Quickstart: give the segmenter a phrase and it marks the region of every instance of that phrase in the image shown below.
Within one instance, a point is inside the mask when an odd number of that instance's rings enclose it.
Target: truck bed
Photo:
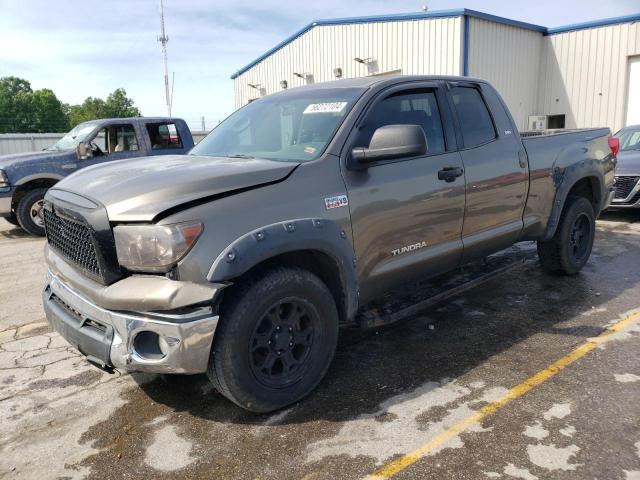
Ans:
[[[521,132],[522,141],[528,158],[530,173],[530,189],[524,215],[526,238],[538,238],[546,229],[556,197],[556,192],[561,192],[560,184],[572,183],[572,177],[583,178],[592,172],[595,179],[600,177],[602,170],[603,157],[610,158],[608,140],[611,131],[607,128],[595,128],[591,129],[559,130],[546,130]],[[606,199],[607,185],[599,185],[602,194],[600,200]],[[613,178],[607,179],[605,183],[613,182]]]

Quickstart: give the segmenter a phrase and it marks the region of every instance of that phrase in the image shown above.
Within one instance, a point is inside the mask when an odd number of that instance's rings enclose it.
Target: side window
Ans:
[[[476,88],[470,87],[455,87],[450,90],[462,133],[465,148],[472,148],[488,142],[496,138],[496,132],[490,114],[484,101],[480,93]]]
[[[170,149],[174,148],[179,149],[183,148],[182,140],[174,123],[171,122],[167,123],[150,123],[146,125],[153,150]]]
[[[93,151],[94,156],[99,155],[106,155],[108,152],[107,142],[108,136],[108,128],[102,128],[97,134],[91,141],[91,147]]]
[[[110,146],[110,152],[138,151],[139,147],[134,127],[128,123],[124,125],[117,125],[109,128],[111,134],[110,136],[113,141]]]
[[[128,123],[123,125],[112,125],[101,129],[91,141],[91,147],[93,151],[93,156],[105,156],[116,152],[131,151],[137,151],[139,147],[134,127]]]
[[[407,92],[402,92],[390,96],[377,103],[367,115],[358,135],[355,147],[368,147],[373,134],[377,128],[388,125],[405,124],[421,126],[427,139],[427,155],[433,155],[445,152],[445,143],[440,114],[434,92],[429,90],[414,90]]]

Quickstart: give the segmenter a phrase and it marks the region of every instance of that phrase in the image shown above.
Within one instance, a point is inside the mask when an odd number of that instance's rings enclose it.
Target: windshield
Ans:
[[[261,99],[253,102],[231,115],[190,151],[190,155],[198,155],[232,157],[257,157],[281,161],[309,161],[318,157],[324,150],[345,117],[364,90],[360,89],[335,88],[294,91]]]
[[[45,150],[67,150],[74,149],[80,142],[84,141],[87,137],[96,127],[98,123],[92,122],[87,122],[78,125],[52,146]]]
[[[632,128],[626,129],[621,130],[614,135],[620,139],[620,151],[640,150],[640,127],[636,128]]]

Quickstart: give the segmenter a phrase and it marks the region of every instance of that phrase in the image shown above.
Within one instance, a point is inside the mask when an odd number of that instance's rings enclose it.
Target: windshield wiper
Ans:
[[[254,157],[249,155],[238,153],[233,153],[235,154],[224,155],[228,158],[232,158],[249,159],[253,159]]]

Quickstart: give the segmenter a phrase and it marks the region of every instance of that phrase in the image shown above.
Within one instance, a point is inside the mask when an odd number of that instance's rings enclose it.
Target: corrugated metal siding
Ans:
[[[38,133],[34,134],[0,134],[0,155],[38,151],[42,150],[51,146],[65,135],[62,133]]]
[[[273,54],[234,80],[235,102],[237,108],[260,96],[260,92],[247,84],[259,84],[268,94],[281,90],[280,81],[287,80],[289,88],[304,85],[305,81],[293,75],[294,72],[313,74],[315,83],[334,80],[333,69],[339,66],[343,71],[343,79],[368,75],[367,66],[353,61],[355,57],[376,59],[379,73],[400,70],[402,74],[429,74],[460,75],[462,71],[462,17],[449,18],[317,26]]]
[[[553,114],[566,114],[566,128],[587,127],[610,127],[614,132],[624,125],[628,84],[628,56],[640,55],[640,25],[635,22],[568,32],[544,37],[545,47],[540,67],[538,102],[536,114],[546,115]]]
[[[544,38],[539,32],[476,18],[469,17],[469,36],[468,72],[469,76],[488,80],[500,93],[509,107],[519,129],[526,129],[528,125],[528,118],[537,108],[538,72]]]

